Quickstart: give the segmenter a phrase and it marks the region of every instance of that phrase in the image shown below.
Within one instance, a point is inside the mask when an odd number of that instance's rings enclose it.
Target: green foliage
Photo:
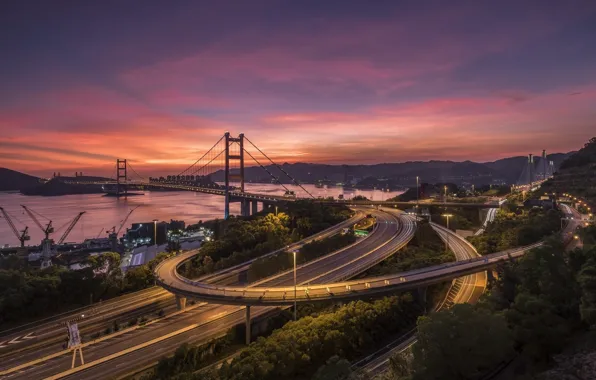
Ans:
[[[560,228],[562,213],[557,210],[550,210],[546,212],[537,209],[533,209],[529,211],[522,211],[518,213],[507,212],[503,210],[499,210],[494,221],[490,223],[482,235],[474,236],[468,238],[470,242],[474,245],[479,253],[483,255],[534,243],[559,230]]]
[[[400,298],[392,297],[370,303],[359,301],[350,303],[332,313],[322,314],[316,318],[306,317],[294,322],[290,322],[267,338],[260,338],[246,349],[227,366],[222,367],[219,373],[220,378],[233,380],[272,379],[292,379],[309,378],[334,355],[350,360],[388,335],[405,330],[420,311],[418,305],[407,295]],[[329,370],[337,370],[341,365],[339,360]],[[322,369],[323,374],[327,369]]]
[[[472,306],[467,304],[459,304],[450,309],[419,318],[418,323],[418,341],[413,348],[414,358],[412,364],[414,379],[433,380],[453,380],[477,378],[486,371],[491,369],[502,360],[513,352],[513,341],[505,319],[501,315],[492,314],[486,310],[476,309]]]
[[[305,244],[298,252],[296,258],[297,264],[301,264],[335,251],[347,246],[355,242],[356,238],[352,232],[347,234],[337,234],[330,237],[318,240]],[[252,263],[248,270],[248,281],[253,282],[293,267],[293,257],[291,253],[287,252],[282,252],[275,255],[259,259]]]
[[[199,254],[186,267],[186,277],[196,277],[235,265],[281,248],[288,244],[332,226],[350,217],[352,212],[346,207],[341,205],[331,206],[305,201],[296,201],[279,208],[277,215],[270,213],[242,219],[234,218],[224,221],[219,221],[210,227],[215,231],[215,240],[204,243]],[[210,261],[204,263],[204,256],[209,256]]]
[[[111,251],[100,255],[90,256],[87,261],[88,266],[76,271],[57,266],[43,269],[0,270],[0,324],[7,322],[46,316],[59,311],[89,304],[90,299],[97,300],[104,300],[120,295],[126,291],[137,290],[153,285],[153,269],[157,263],[165,258],[167,254],[159,254],[149,263],[130,270],[124,277],[120,269],[120,255]]]
[[[326,364],[320,367],[315,373],[312,378],[312,380],[341,380],[346,379],[352,374],[351,367],[350,361],[343,359],[336,355],[335,355],[327,360]]]
[[[393,255],[368,271],[362,276],[365,277],[383,275],[421,268],[456,260],[454,256],[451,252],[445,252],[445,244],[439,237],[428,222],[420,221],[415,236],[410,243],[397,254]]]
[[[154,380],[169,379],[174,379],[193,378],[188,375],[210,363],[216,357],[230,347],[232,341],[228,335],[221,338],[213,339],[205,344],[193,347],[185,343],[178,348],[172,357],[166,358],[162,358],[159,362],[150,378]],[[204,377],[196,377],[201,379]]]
[[[582,320],[592,327],[596,325],[596,258],[592,258],[583,265],[578,276],[578,280],[582,295],[581,299],[580,312]]]
[[[507,310],[506,315],[507,319],[512,327],[515,339],[517,343],[528,357],[536,361],[548,361],[552,354],[561,350],[570,331],[569,326],[565,319],[556,313],[554,305],[550,303],[544,298],[526,293],[519,293],[511,309]]]

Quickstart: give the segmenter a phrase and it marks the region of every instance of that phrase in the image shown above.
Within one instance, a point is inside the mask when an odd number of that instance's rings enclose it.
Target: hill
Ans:
[[[29,175],[16,171],[5,168],[0,168],[0,191],[17,191],[31,188],[37,186],[41,183],[41,179],[37,177]]]
[[[362,188],[387,187],[394,188],[415,185],[417,175],[427,183],[446,182],[457,184],[470,183],[478,185],[496,183],[515,184],[519,178],[527,162],[527,157],[519,156],[489,162],[480,163],[469,161],[460,162],[435,160],[426,162],[418,161],[412,161],[401,163],[386,163],[370,165],[335,165],[300,163],[291,164],[285,163],[280,167],[301,183],[314,183],[335,184],[340,182]],[[252,182],[271,182],[271,177],[259,166],[245,167],[246,180]],[[271,164],[265,167],[283,183],[292,183],[282,171]],[[558,153],[546,156],[549,161],[554,161],[556,169],[564,159],[568,157],[569,153]],[[212,175],[214,181],[223,181],[223,171],[218,171]],[[537,168],[541,162],[536,161]]]
[[[55,177],[44,183],[40,183],[33,187],[21,190],[21,194],[28,195],[54,196],[74,194],[84,194],[105,193],[101,185],[87,184],[71,184],[66,182],[76,180],[86,182],[110,180],[108,178],[88,176],[70,177],[62,177]]]
[[[596,137],[595,137],[585,144],[583,148],[569,157],[560,165],[560,169],[556,172],[553,178],[541,186],[546,192],[568,192],[575,196],[579,196],[587,199],[592,206],[596,206]]]

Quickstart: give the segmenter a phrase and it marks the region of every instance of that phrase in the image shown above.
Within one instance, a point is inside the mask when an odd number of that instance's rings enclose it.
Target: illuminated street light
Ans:
[[[447,224],[447,229],[449,229],[449,218],[453,216],[452,214],[442,214],[443,217],[446,217],[446,222],[447,220],[446,226]],[[446,238],[445,242],[446,250],[447,252],[449,249],[449,244],[448,246],[449,239],[449,235],[447,235]]]
[[[294,273],[294,321],[298,320],[297,319],[297,294],[296,275],[296,251],[292,251],[293,255]]]
[[[419,197],[419,176],[416,176],[416,196],[417,194],[416,201],[416,221],[418,221],[418,217]]]

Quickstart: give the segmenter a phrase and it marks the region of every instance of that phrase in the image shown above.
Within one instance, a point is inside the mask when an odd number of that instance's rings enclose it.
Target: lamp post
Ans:
[[[447,187],[445,184],[444,189],[444,201],[446,204],[447,198]]]
[[[293,253],[294,275],[294,321],[298,320],[297,319],[297,294],[296,275],[296,251],[291,252]]]
[[[446,224],[448,230],[449,228],[449,218],[453,216],[452,214],[442,214],[443,217],[446,217]],[[446,251],[448,251],[449,247],[448,244],[449,240],[449,236],[447,234],[445,243],[446,247]]]
[[[156,238],[157,232],[157,219],[155,219],[153,220],[154,224],[154,245],[157,246],[157,242]]]
[[[416,221],[418,221],[419,203],[419,176],[416,176],[416,191],[417,195],[416,200]]]

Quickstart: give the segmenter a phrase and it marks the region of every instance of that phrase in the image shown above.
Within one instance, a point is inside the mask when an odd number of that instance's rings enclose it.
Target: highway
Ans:
[[[164,310],[166,316],[176,311],[175,297],[169,292],[160,287],[154,287],[122,296],[103,302],[99,302],[89,306],[9,329],[0,332],[0,357],[3,361],[0,365],[0,371],[31,360],[61,351],[66,334],[63,324],[67,321],[76,319],[83,338],[106,328],[113,325],[114,320],[121,322],[127,322],[136,317],[154,315],[160,310]],[[354,225],[364,218],[369,209],[356,209],[354,216],[340,223],[293,244],[286,249],[298,250],[304,244],[331,236],[338,233],[344,228]],[[199,279],[208,283],[235,284],[254,259],[244,263],[208,275],[203,276]],[[272,255],[284,249],[264,255]],[[358,240],[356,245],[362,241]]]
[[[389,360],[393,355],[404,352],[416,342],[416,329],[413,330],[353,365],[371,378],[377,377],[388,369]],[[471,275],[455,279],[452,284],[444,301],[437,307],[437,311],[442,309],[451,307],[454,303],[476,303],[482,294],[487,284],[487,272],[483,272],[474,274],[481,277],[472,278]],[[455,236],[459,238],[449,242],[450,247],[455,254],[458,261],[464,260],[474,257],[478,255],[473,246],[462,238]],[[578,224],[577,220],[581,218],[581,214],[567,205],[562,204],[561,207],[567,218],[573,219],[561,233],[564,239],[569,240],[569,234],[573,232]],[[490,221],[494,220],[496,209],[493,215],[488,214],[483,226],[479,231],[482,233]],[[450,235],[437,229],[438,225],[432,225],[444,241]],[[451,244],[455,241],[459,241],[459,244]]]
[[[215,305],[202,303],[191,307],[188,311],[155,324],[84,348],[85,361],[84,372],[73,373],[70,378],[105,379],[154,362],[164,355],[173,351],[183,342],[201,343],[225,333],[229,328],[244,321],[246,308],[235,306]],[[376,216],[379,223],[375,231],[355,245],[325,256],[314,264],[307,263],[298,267],[298,281],[304,283],[340,280],[374,265],[375,258],[387,255],[390,250],[399,248],[407,243],[414,234],[413,223],[410,218],[395,211],[382,211],[370,210],[370,213]],[[70,355],[64,355],[6,375],[13,379],[44,378],[67,371],[70,367]],[[263,285],[278,284],[288,285],[291,277],[284,273],[262,281]],[[275,308],[252,308],[251,313],[253,318],[275,310]],[[110,358],[106,362],[98,363],[102,358]],[[346,266],[339,263],[351,262]]]
[[[528,250],[541,246],[541,242],[475,258],[433,266],[416,270],[377,277],[365,278],[353,281],[331,282],[321,285],[297,286],[297,302],[313,302],[335,300],[346,300],[372,296],[380,296],[400,291],[410,290],[466,275],[484,271],[501,262],[524,255]],[[176,273],[175,268],[181,262],[164,261],[162,266],[156,269],[162,278],[158,280],[164,288],[181,295],[222,304],[255,305],[288,305],[294,302],[294,287],[290,286],[269,287],[265,286],[251,287],[227,286],[223,287],[185,279]],[[581,221],[578,217],[568,223],[563,232],[564,236],[571,236]]]
[[[479,272],[454,279],[450,287],[444,300],[436,307],[435,311],[446,309],[457,303],[476,303],[485,290],[487,285],[487,272]],[[386,371],[389,364],[389,360],[392,356],[405,350],[416,342],[416,328],[399,338],[353,365],[371,378]],[[450,248],[456,257],[456,261],[461,261],[477,257],[479,256],[475,248],[463,238],[457,235],[454,232],[434,223],[431,225],[442,240],[447,242]]]

